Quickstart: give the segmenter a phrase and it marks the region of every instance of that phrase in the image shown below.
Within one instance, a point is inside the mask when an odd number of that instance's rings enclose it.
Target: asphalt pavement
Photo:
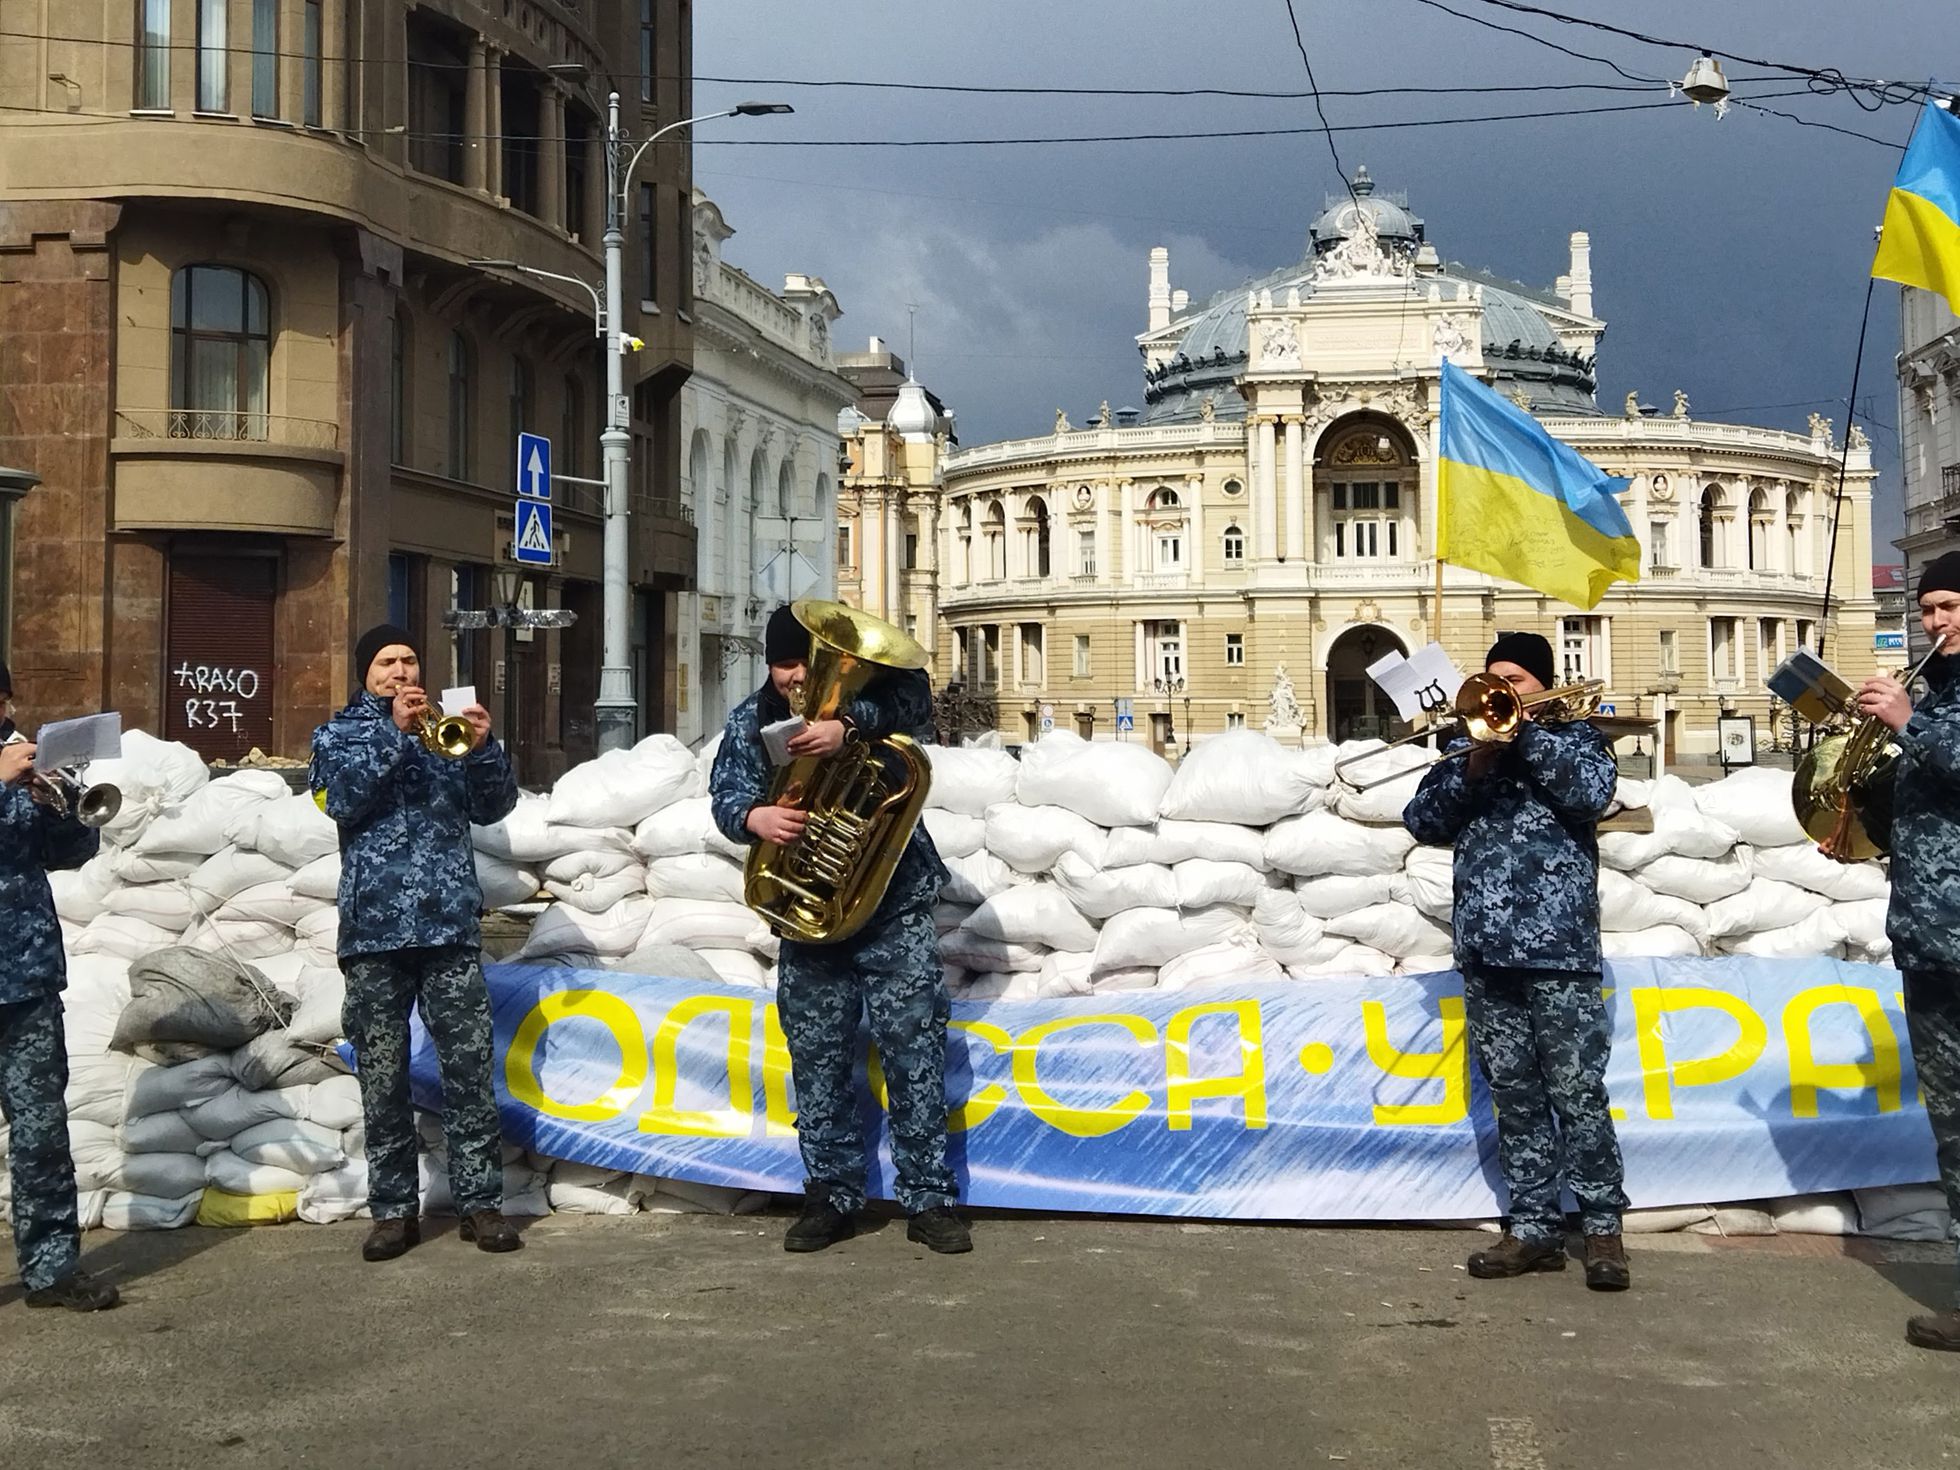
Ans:
[[[124,1286],[126,1306],[98,1317],[24,1309],[16,1285],[0,1289],[0,1464],[25,1467],[222,1466],[861,1467],[1419,1467],[1423,1470],[1595,1470],[1599,1467],[1921,1467],[1960,1464],[1960,1356],[1919,1352],[1902,1341],[1905,1316],[1944,1299],[1953,1282],[1944,1248],[1790,1237],[1758,1242],[1667,1236],[1633,1240],[1634,1291],[1617,1297],[1586,1292],[1579,1268],[1504,1284],[1469,1280],[1460,1264],[1487,1237],[1460,1231],[1270,1227],[1087,1219],[981,1218],[972,1255],[942,1259],[907,1243],[898,1220],[815,1257],[780,1250],[785,1217],[559,1217],[526,1223],[527,1250],[490,1258],[459,1242],[450,1221],[403,1260],[375,1267],[357,1257],[364,1224],[89,1236],[89,1265]]]

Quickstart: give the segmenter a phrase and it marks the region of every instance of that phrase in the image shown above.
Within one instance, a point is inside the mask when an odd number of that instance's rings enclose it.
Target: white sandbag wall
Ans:
[[[340,1219],[361,1212],[367,1198],[357,1089],[335,1057],[342,986],[334,955],[339,862],[334,825],[275,773],[243,770],[213,781],[190,751],[131,731],[122,758],[90,773],[124,787],[126,804],[91,864],[52,878],[70,956],[71,1109],[87,1219],[122,1226],[178,1225],[196,1217]],[[1237,730],[1203,742],[1176,769],[1141,745],[1093,743],[1056,731],[1022,751],[931,747],[935,783],[925,821],[952,874],[937,915],[948,987],[961,999],[1094,997],[1098,992],[1419,972],[1450,968],[1451,856],[1413,843],[1398,818],[1433,755],[1407,747],[1386,753],[1356,774],[1394,778],[1360,792],[1334,783],[1334,761],[1361,748],[1289,750],[1260,733]],[[517,959],[774,987],[778,941],[742,902],[742,850],[714,828],[706,790],[714,744],[698,756],[667,735],[570,771],[548,795],[527,794],[507,820],[475,832],[478,871],[491,908],[548,896]],[[1654,831],[1602,835],[1602,921],[1608,955],[1826,955],[1887,962],[1883,865],[1840,866],[1818,856],[1790,815],[1790,773],[1756,768],[1695,788],[1673,778],[1621,782],[1619,804],[1651,810]],[[618,1175],[510,1152],[505,1177],[512,1213],[735,1207],[735,1192]],[[1939,1201],[1877,1191],[1762,1212],[1774,1229],[1883,1228],[1922,1233]],[[449,1205],[439,1129],[425,1129],[424,1208]],[[1669,1212],[1670,1228],[1741,1228],[1733,1211]]]

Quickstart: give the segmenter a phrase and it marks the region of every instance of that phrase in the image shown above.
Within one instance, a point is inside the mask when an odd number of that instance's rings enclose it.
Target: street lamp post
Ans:
[[[663,137],[705,121],[726,117],[780,114],[794,111],[788,104],[749,102],[728,109],[678,121],[657,129],[624,158],[627,143],[620,126],[620,94],[612,92],[608,100],[606,225],[603,238],[605,270],[604,329],[606,334],[607,422],[601,438],[606,517],[603,548],[603,661],[595,710],[598,750],[627,749],[634,741],[638,707],[630,658],[629,424],[630,404],[624,388],[624,355],[643,345],[624,332],[623,254],[627,188],[642,155]]]

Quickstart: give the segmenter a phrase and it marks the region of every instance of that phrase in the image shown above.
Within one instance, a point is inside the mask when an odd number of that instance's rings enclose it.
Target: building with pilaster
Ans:
[[[442,613],[488,602],[493,567],[510,559],[515,432],[547,434],[561,475],[597,479],[604,382],[591,298],[579,287],[471,265],[500,259],[596,283],[605,213],[604,96],[616,86],[633,135],[689,114],[692,28],[687,0],[643,0],[637,9],[531,0],[496,8],[460,0],[143,0],[112,9],[51,0],[0,51],[0,456],[44,481],[19,511],[14,650],[41,717],[116,707],[129,725],[188,742],[210,758],[304,753],[312,728],[347,696],[354,638],[386,617],[419,633],[432,689],[471,683],[513,741],[526,785],[592,753],[601,642],[602,508],[592,487],[561,485],[555,503],[555,566],[527,577],[519,601],[577,610],[575,627],[517,636],[445,633]],[[647,343],[631,370],[634,647],[644,729],[673,727],[678,599],[695,578],[695,531],[680,500],[679,391],[692,363],[689,149],[680,141],[651,149],[629,191],[627,329]]]
[[[914,380],[903,360],[873,336],[865,352],[839,356],[839,371],[857,387],[856,401],[839,415],[836,427],[844,449],[835,554],[839,598],[901,628],[936,653],[940,649],[939,602],[942,584],[942,526],[943,468],[947,453],[957,445],[955,415],[930,391]]]
[[[1474,669],[1499,630],[1534,629],[1553,641],[1565,678],[1601,678],[1616,714],[1651,720],[1669,760],[1713,758],[1719,713],[1754,714],[1767,745],[1767,673],[1792,649],[1829,633],[1828,658],[1849,676],[1873,668],[1869,447],[1855,426],[1828,608],[1825,599],[1839,445],[1821,416],[1796,432],[1696,421],[1684,393],[1658,412],[1629,394],[1623,412],[1603,413],[1596,402],[1597,317],[1588,236],[1570,236],[1570,271],[1546,291],[1443,260],[1405,201],[1376,192],[1365,171],[1312,222],[1304,259],[1197,305],[1173,286],[1168,252],[1151,252],[1141,409],[1103,409],[1079,429],[1058,411],[1052,433],[960,449],[944,461],[940,675],[997,692],[1001,732],[1010,740],[1034,738],[1048,722],[1098,739],[1133,732],[1167,750],[1242,725],[1313,742],[1394,733],[1394,710],[1366,673],[1374,660],[1440,640],[1460,668]],[[1440,363],[1447,357],[1535,414],[1550,432],[1631,485],[1623,503],[1642,545],[1643,576],[1586,611],[1462,568],[1445,567],[1439,607],[1433,546]]]
[[[695,373],[682,391],[682,434],[690,447],[682,499],[699,532],[697,590],[680,601],[680,706],[675,728],[682,740],[695,741],[719,732],[730,709],[761,683],[763,626],[775,605],[798,598],[835,596],[837,568],[830,554],[836,521],[839,413],[855,399],[855,388],[832,366],[831,329],[841,312],[835,297],[818,277],[792,273],[776,293],[722,258],[723,245],[735,233],[710,199],[696,190],[694,272]]]
[[[1904,489],[1905,535],[1895,543],[1905,558],[1903,585],[1913,589],[1927,563],[1948,551],[1960,548],[1960,321],[1941,296],[1915,287],[1901,287],[1901,351],[1898,358],[1900,452]],[[1924,646],[1914,620],[1912,641]]]

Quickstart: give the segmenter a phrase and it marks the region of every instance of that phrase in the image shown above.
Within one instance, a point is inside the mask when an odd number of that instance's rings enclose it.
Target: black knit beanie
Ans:
[[[1925,567],[1918,584],[1915,599],[1933,591],[1947,591],[1960,593],[1960,551],[1950,551],[1938,557]]]
[[[811,649],[810,632],[796,618],[788,605],[781,605],[770,615],[765,634],[765,661],[772,666],[797,662],[807,662]]]
[[[363,634],[357,643],[352,671],[356,692],[364,692],[366,688],[366,677],[377,655],[386,647],[399,644],[408,647],[419,655],[416,640],[408,631],[395,625],[385,623],[374,627]]]
[[[1501,633],[1486,655],[1485,669],[1500,661],[1514,664],[1531,674],[1547,689],[1555,686],[1555,668],[1552,648],[1548,640],[1539,634],[1523,631]]]

